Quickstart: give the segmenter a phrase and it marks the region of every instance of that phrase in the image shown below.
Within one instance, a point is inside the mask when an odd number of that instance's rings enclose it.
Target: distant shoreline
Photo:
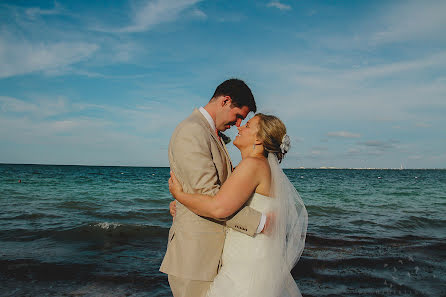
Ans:
[[[288,167],[282,169],[287,170],[397,170],[401,171],[408,170],[446,170],[446,168],[403,168],[405,169],[397,168],[364,168],[330,167]],[[11,165],[34,166],[65,166],[94,167],[119,167],[142,168],[169,168],[169,166],[154,166],[144,165],[140,166],[126,165],[96,165],[74,164],[50,164],[28,163],[0,163],[0,167],[2,165]]]
[[[335,167],[323,168],[325,167],[313,168],[304,168],[299,167],[295,168],[284,168],[284,170],[290,169],[291,170],[308,170],[306,169],[314,170],[395,170],[399,171],[410,170],[446,170],[446,168],[406,168],[402,169],[398,168],[344,168],[338,167],[340,168]]]

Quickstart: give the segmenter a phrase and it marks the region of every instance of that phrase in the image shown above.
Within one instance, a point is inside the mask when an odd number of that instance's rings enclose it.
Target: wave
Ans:
[[[308,213],[312,216],[323,216],[334,215],[351,214],[352,212],[351,210],[347,210],[339,207],[319,206],[312,205],[308,205],[306,206]]]
[[[312,267],[321,271],[326,270],[349,268],[351,269],[357,267],[366,270],[371,268],[381,270],[390,267],[397,267],[405,265],[415,266],[420,265],[425,265],[425,262],[411,256],[403,255],[402,256],[386,257],[378,257],[362,256],[364,257],[355,256],[339,258],[315,258],[304,256],[298,263],[303,260],[303,263],[297,265],[305,267],[307,266]],[[299,269],[293,273],[301,274]]]
[[[405,296],[443,296],[439,292],[441,277],[437,280],[432,279],[432,272],[443,271],[444,264],[432,263],[441,257],[435,257],[432,262],[421,256],[418,250],[410,250],[414,242],[426,242],[429,238],[416,236],[406,236],[391,238],[381,238],[354,236],[347,236],[343,238],[326,238],[309,233],[307,237],[308,246],[300,260],[292,270],[292,274],[305,296],[393,296],[389,289],[407,292]],[[26,281],[46,281],[61,280],[82,283],[88,282],[91,292],[103,292],[115,284],[132,287],[131,294],[135,288],[147,289],[150,293],[162,286],[168,292],[166,276],[158,272],[165,246],[168,229],[156,226],[122,224],[111,221],[100,221],[57,232],[52,236],[78,247],[77,243],[85,243],[99,242],[99,244],[87,250],[82,246],[80,251],[67,260],[75,263],[62,261],[50,263],[33,260],[0,260],[0,276],[7,278],[12,278]],[[444,252],[446,244],[439,242],[423,245]],[[128,242],[143,239],[143,244],[131,247]],[[80,262],[86,257],[94,262]],[[432,288],[426,289],[426,284],[432,284]],[[112,241],[112,249],[106,244]],[[141,296],[156,296],[149,293]],[[112,293],[105,296],[114,296]]]
[[[420,196],[420,188],[414,188],[410,191],[405,190],[397,191],[393,191],[383,192],[383,194],[387,196],[398,197],[402,196],[403,197],[413,197]]]
[[[327,296],[394,296],[392,292],[402,291],[411,296],[428,296],[431,294],[425,294],[426,289],[422,283],[413,281],[429,278],[430,272],[434,267],[422,261],[414,260],[411,256],[379,257],[360,257],[354,256],[347,258],[328,259],[324,257],[319,258],[303,256],[291,271],[293,278],[299,283],[308,284],[308,282],[313,282],[312,290],[305,291],[305,296],[326,296],[323,291],[328,289],[331,293]],[[335,295],[329,288],[339,287],[348,286],[348,291],[342,291]],[[431,288],[432,293],[437,289]],[[441,280],[434,282],[440,284]],[[351,293],[356,292],[352,295],[348,294],[347,292]],[[438,296],[440,295],[434,294],[431,296]],[[322,283],[324,287],[319,287]]]
[[[314,247],[320,247],[324,248],[331,247],[343,247],[366,246],[374,245],[375,246],[386,246],[390,245],[395,246],[399,246],[403,245],[410,246],[418,246],[421,242],[425,248],[432,246],[432,249],[443,248],[446,246],[438,243],[438,238],[409,235],[394,237],[377,237],[359,236],[347,235],[342,238],[334,238],[324,237],[311,233],[307,233],[306,240],[306,245],[310,245]]]
[[[83,225],[77,227],[60,230],[61,229],[43,229],[39,230],[25,229],[12,229],[0,231],[0,239],[8,241],[31,241],[46,238],[54,240],[58,242],[78,242],[82,243],[110,241],[123,241],[146,240],[167,240],[169,228],[160,226],[146,225],[124,224],[112,222],[96,222]]]
[[[433,219],[425,217],[414,216],[410,216],[396,222],[395,224],[387,226],[389,228],[405,229],[410,228],[408,229],[415,228],[443,228],[446,224],[446,220],[438,219]]]
[[[374,244],[373,240],[367,239],[361,240],[363,239],[349,240],[347,236],[346,239],[332,238],[321,237],[311,234],[307,234],[306,241],[306,245],[321,246],[350,246],[359,245],[370,244]]]
[[[65,201],[61,203],[56,207],[79,210],[96,210],[101,208],[101,205],[98,204],[93,202],[87,201]]]
[[[167,275],[158,272],[158,266],[151,267],[145,272],[124,274],[117,272],[110,274],[98,270],[98,264],[85,264],[61,262],[43,262],[31,259],[16,259],[14,260],[0,260],[0,272],[3,278],[10,278],[28,281],[52,281],[63,280],[84,281],[89,281],[93,280],[98,283],[103,282],[111,282],[117,284],[132,283],[132,285],[153,286],[159,285],[162,283],[167,284]]]
[[[0,220],[34,220],[44,218],[61,218],[64,216],[50,214],[46,213],[24,213],[26,214],[22,214],[12,217],[10,217],[0,218]]]
[[[127,240],[153,240],[158,239],[163,240],[163,239],[167,240],[168,231],[169,229],[164,227],[158,226],[144,225],[124,224],[112,222],[98,222],[80,226],[72,229],[61,231],[57,231],[52,237],[58,240],[65,241],[74,241],[91,242],[108,240],[108,241],[118,240],[116,241]]]
[[[444,243],[444,240],[440,240],[442,241],[427,244],[423,242],[421,242],[415,245],[413,245],[407,248],[408,250],[422,253],[428,255],[432,257],[436,256],[445,259],[446,257],[446,243]]]
[[[165,208],[161,209],[147,209],[136,211],[131,211],[123,212],[125,211],[115,212],[92,212],[88,214],[100,219],[109,220],[118,220],[116,221],[133,219],[135,220],[139,219],[140,220],[146,220],[150,217],[150,222],[155,223],[168,223],[171,221],[171,217],[167,210]]]
[[[56,289],[59,295],[69,296],[80,295],[121,296],[132,295],[139,291],[147,291],[143,296],[169,295],[169,289],[166,275],[158,272],[158,265],[146,266],[147,271],[122,271],[118,269],[105,271],[101,270],[101,263],[89,264],[83,264],[56,262],[52,263],[31,260],[19,259],[17,260],[0,260],[0,269],[3,281],[12,279],[22,281],[21,286],[29,287],[29,291],[35,292],[32,288],[51,285],[52,290]],[[331,265],[326,266],[328,261],[315,262],[304,256],[292,270],[292,274],[305,296],[394,296],[397,291],[405,292],[404,296],[426,296],[431,295],[424,292],[417,287],[417,282],[402,282],[379,269],[375,271],[357,270],[358,266],[351,262],[343,264],[353,265],[352,267],[338,266],[339,262],[332,261]],[[341,291],[335,292],[338,286],[342,287]],[[331,268],[339,268],[338,271],[328,270]],[[57,285],[63,280],[63,287]],[[308,287],[308,283],[312,283],[313,287]],[[385,268],[392,269],[391,264]],[[441,296],[436,293],[431,296]]]
[[[58,280],[69,279],[73,277],[73,271],[80,271],[79,277],[83,277],[87,278],[91,276],[91,271],[94,271],[94,265],[90,264],[83,264],[71,263],[67,264],[59,263],[47,263],[29,259],[18,259],[14,260],[0,260],[0,270],[5,277],[26,280]]]

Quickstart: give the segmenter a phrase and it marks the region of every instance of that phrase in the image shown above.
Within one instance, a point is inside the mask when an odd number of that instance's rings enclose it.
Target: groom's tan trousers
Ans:
[[[212,282],[190,280],[173,276],[174,275],[168,275],[168,280],[174,297],[205,297],[206,293],[208,290]]]

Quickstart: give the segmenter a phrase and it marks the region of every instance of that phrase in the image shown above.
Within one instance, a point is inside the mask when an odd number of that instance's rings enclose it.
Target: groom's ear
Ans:
[[[222,107],[226,105],[227,104],[231,104],[232,102],[232,100],[230,96],[223,96],[222,101],[221,100]]]

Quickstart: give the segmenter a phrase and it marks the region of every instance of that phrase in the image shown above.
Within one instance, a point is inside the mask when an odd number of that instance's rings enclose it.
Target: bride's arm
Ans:
[[[236,212],[250,197],[260,183],[259,170],[261,166],[260,161],[254,158],[246,158],[240,163],[231,175],[222,186],[215,196],[199,194],[192,194],[183,192],[180,183],[172,172],[169,181],[169,189],[174,198],[198,215],[217,219],[225,218]]]

